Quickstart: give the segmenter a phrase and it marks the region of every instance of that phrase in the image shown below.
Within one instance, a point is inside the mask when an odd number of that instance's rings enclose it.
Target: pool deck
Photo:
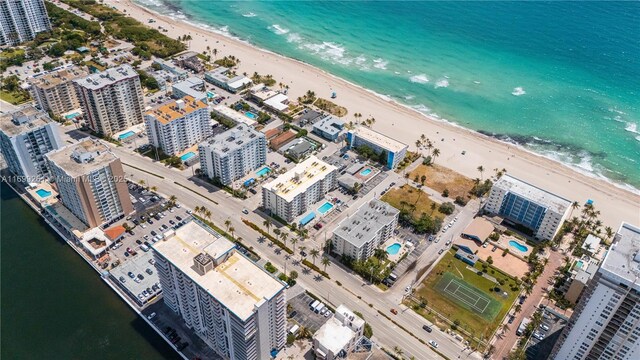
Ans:
[[[490,255],[493,260],[493,265],[511,276],[523,277],[525,273],[529,271],[529,265],[519,256],[513,254],[517,251],[512,247],[508,245],[508,241],[512,239],[512,237],[506,237],[503,241],[509,249],[509,254],[502,257],[504,245],[491,242],[491,240],[486,248],[477,245],[473,240],[466,239],[459,238],[453,242],[459,245],[468,246],[473,252],[477,251],[476,255],[485,261]],[[491,251],[495,245],[499,247],[493,252]],[[526,246],[530,248],[527,244]]]
[[[382,249],[386,251],[388,247],[396,243],[397,243],[401,244],[401,248],[399,250],[397,254],[391,255],[393,254],[388,254],[388,260],[393,261],[395,262],[399,260],[402,255],[407,251],[407,247],[402,240],[398,239],[394,237],[392,237],[379,247]]]

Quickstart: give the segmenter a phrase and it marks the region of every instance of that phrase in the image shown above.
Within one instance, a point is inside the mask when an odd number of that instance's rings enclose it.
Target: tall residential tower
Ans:
[[[44,2],[44,0],[0,0],[0,46],[12,46],[17,45],[23,42],[33,40],[38,33],[52,30]]]

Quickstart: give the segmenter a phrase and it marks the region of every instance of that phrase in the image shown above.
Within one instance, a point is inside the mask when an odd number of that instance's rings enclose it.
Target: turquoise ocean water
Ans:
[[[306,62],[422,112],[524,147],[572,166],[580,171],[609,179],[619,184],[640,188],[640,25],[640,2],[483,2],[285,1],[251,2],[176,0],[134,0],[148,8],[246,41],[259,47]]]

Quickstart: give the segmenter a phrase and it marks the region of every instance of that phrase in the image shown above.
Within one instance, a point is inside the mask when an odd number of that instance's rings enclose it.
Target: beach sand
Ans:
[[[481,177],[476,168],[481,165],[485,168],[484,178],[492,175],[495,168],[506,168],[509,174],[582,205],[589,199],[594,200],[596,209],[601,211],[601,219],[605,225],[617,230],[622,220],[636,225],[640,224],[640,194],[617,187],[606,181],[587,176],[557,162],[477,133],[434,119],[390,101],[384,99],[367,90],[336,77],[310,65],[256,48],[246,43],[217,34],[181,21],[158,15],[127,0],[105,0],[108,4],[146,24],[151,17],[156,20],[155,27],[162,26],[170,31],[166,34],[175,38],[187,34],[191,35],[190,49],[199,52],[205,51],[207,47],[218,50],[217,58],[233,54],[241,60],[238,72],[271,74],[277,82],[289,85],[289,97],[295,99],[309,90],[314,91],[318,96],[328,98],[332,92],[337,92],[338,96],[335,102],[347,108],[350,112],[343,120],[353,121],[352,113],[361,113],[364,119],[372,115],[376,120],[373,129],[408,144],[410,150],[415,150],[415,142],[423,133],[442,151],[436,162],[472,178]],[[573,215],[579,215],[578,209]]]

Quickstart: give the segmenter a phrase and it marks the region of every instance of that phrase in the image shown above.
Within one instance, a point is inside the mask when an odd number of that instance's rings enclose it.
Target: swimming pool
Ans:
[[[251,112],[247,111],[246,113],[245,111],[245,116],[251,119],[255,120],[257,117],[257,115]]]
[[[582,268],[584,263],[583,262],[582,260],[578,260],[576,263],[575,267],[579,269],[581,269]]]
[[[75,112],[71,114],[65,115],[65,119],[69,120],[73,119],[81,114],[77,112]]]
[[[360,173],[360,175],[365,176],[369,175],[372,171],[372,169],[371,168],[367,168],[363,170]]]
[[[45,198],[51,195],[52,194],[51,192],[44,189],[40,189],[36,190],[36,193],[39,197],[44,198]]]
[[[322,215],[326,214],[327,212],[331,210],[334,206],[333,204],[329,202],[325,202],[324,204],[317,209]]]
[[[193,152],[188,152],[180,157],[183,162],[188,160],[197,155]]]
[[[396,255],[399,251],[401,248],[401,244],[399,243],[394,243],[386,248],[386,252],[390,255]]]
[[[514,240],[510,240],[509,243],[509,245],[515,248],[519,251],[522,252],[526,252],[528,251],[528,247],[523,245],[520,243]]]
[[[272,170],[268,167],[265,167],[256,172],[256,174],[258,177],[265,176]]]
[[[118,136],[119,139],[122,140],[123,140],[132,136],[135,135],[135,132],[131,131],[129,131],[125,133]]]

